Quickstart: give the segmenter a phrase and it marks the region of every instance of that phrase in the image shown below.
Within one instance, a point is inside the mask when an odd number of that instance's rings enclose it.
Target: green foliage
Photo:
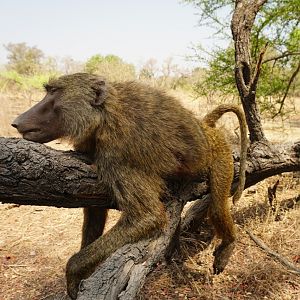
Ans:
[[[136,74],[134,65],[125,62],[119,57],[114,55],[110,55],[104,56],[97,54],[88,59],[85,65],[85,71],[94,74],[98,74],[102,76],[111,81],[119,81],[132,80],[136,79]]]
[[[41,89],[43,88],[43,84],[47,82],[48,81],[50,77],[52,77],[56,75],[55,73],[41,74],[31,75],[33,76],[22,75],[17,72],[13,70],[11,71],[6,71],[0,72],[0,91],[4,91],[8,88],[10,89],[13,87],[19,89],[25,90],[36,89]]]
[[[273,116],[278,112],[283,113],[282,109],[282,105],[288,95],[300,93],[299,79],[297,76],[299,72],[300,42],[300,4],[299,0],[269,0],[262,8],[257,17],[251,33],[251,41],[252,75],[253,73],[261,52],[267,45],[267,49],[262,66],[256,94],[262,110]],[[206,60],[207,70],[203,80],[199,81],[196,85],[196,89],[199,94],[207,96],[214,94],[222,95],[226,96],[230,95],[237,96],[237,91],[235,86],[234,69],[234,50],[232,44],[226,49],[219,49],[210,53],[210,58]],[[225,39],[228,38],[229,22],[232,18],[225,14],[232,13],[234,8],[234,1],[228,0],[206,0],[202,1],[196,0],[186,0],[182,2],[190,3],[200,10],[200,25],[204,25],[211,24],[217,33]],[[203,58],[202,50],[201,48],[198,57]]]
[[[44,56],[43,52],[39,49],[35,47],[30,47],[26,45],[26,43],[10,43],[4,46],[8,53],[7,57],[8,59],[8,64],[7,66],[8,70],[13,70],[20,74],[25,75],[32,75],[40,71],[42,63]]]
[[[296,27],[290,32],[289,37],[286,43],[287,50],[290,51],[299,51],[300,32],[300,28]]]
[[[97,72],[99,65],[103,62],[104,58],[104,57],[98,54],[97,54],[88,59],[85,65],[85,71],[89,73],[94,74]]]
[[[234,75],[234,48],[231,46],[224,50],[220,49],[216,50],[212,53],[213,59],[208,62],[208,68],[201,80],[197,82],[195,86],[197,93],[203,96],[209,97],[214,94],[214,92],[223,94],[225,96],[232,95],[236,95],[237,93]]]

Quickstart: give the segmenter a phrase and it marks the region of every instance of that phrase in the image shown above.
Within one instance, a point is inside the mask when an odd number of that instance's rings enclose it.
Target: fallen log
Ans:
[[[16,138],[0,138],[0,202],[5,203],[12,203],[24,205],[37,205],[61,207],[83,207],[95,205],[114,209],[116,204],[107,199],[105,190],[98,181],[95,171],[84,155],[71,151],[64,151],[56,150],[44,145]],[[245,189],[266,178],[284,172],[296,171],[300,169],[300,141],[278,146],[273,148],[266,144],[259,143],[252,145],[249,149]],[[202,180],[191,184],[187,201],[192,201],[203,197],[209,193],[208,182]],[[237,182],[239,155],[234,153],[235,167],[235,177],[233,183],[233,189]],[[169,187],[174,188],[171,181]]]
[[[83,207],[96,205],[107,208],[116,208],[115,203],[108,198],[105,190],[97,180],[97,176],[90,162],[81,154],[70,151],[65,152],[52,149],[46,146],[20,139],[12,138],[0,138],[0,202],[5,203],[14,203],[24,205],[42,205],[60,207]],[[188,229],[191,223],[205,215],[209,204],[209,189],[207,180],[203,177],[197,182],[191,182],[181,185],[177,182],[169,181],[169,194],[163,198],[169,217],[168,224],[162,233],[154,238],[146,240],[120,248],[112,255],[97,269],[93,275],[81,283],[78,299],[133,299],[138,293],[147,275],[157,263],[172,255],[180,232],[181,212],[186,202],[196,200],[187,212],[182,227]],[[266,178],[280,173],[300,170],[300,141],[297,142],[273,147],[265,143],[255,143],[250,146],[247,161],[246,188]],[[237,183],[239,156],[234,153],[235,167],[235,174],[232,191]]]

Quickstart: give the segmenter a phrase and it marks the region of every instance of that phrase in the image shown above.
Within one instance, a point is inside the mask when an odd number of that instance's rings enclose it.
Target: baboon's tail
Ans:
[[[241,196],[244,189],[245,181],[246,162],[247,150],[247,126],[245,116],[242,110],[237,106],[228,104],[224,104],[219,106],[205,116],[203,120],[207,125],[214,128],[217,121],[224,113],[231,112],[235,113],[239,121],[239,124],[241,136],[241,145],[240,158],[239,177],[239,181],[238,186],[233,196],[233,202],[235,203]]]

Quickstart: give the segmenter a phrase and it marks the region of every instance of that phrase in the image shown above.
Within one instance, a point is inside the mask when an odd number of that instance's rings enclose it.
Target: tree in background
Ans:
[[[193,73],[180,67],[174,62],[172,57],[167,57],[163,62],[161,66],[158,63],[156,59],[152,58],[148,59],[142,66],[140,69],[138,78],[140,80],[157,87],[160,87],[170,89],[177,89],[178,87],[182,88],[187,89],[188,86],[191,86],[191,81],[188,79],[191,79]]]
[[[69,56],[62,57],[64,58],[59,59],[59,67],[56,69],[59,69],[62,74],[70,74],[79,72],[83,72],[84,68],[84,63],[74,60],[73,58]]]
[[[153,58],[151,58],[147,60],[142,66],[139,73],[139,79],[145,81],[151,82],[153,83],[158,74],[159,70],[158,66],[157,65],[157,60]]]
[[[4,46],[8,53],[7,57],[8,59],[7,69],[16,71],[18,74],[25,75],[33,75],[41,70],[42,66],[42,61],[44,57],[44,53],[41,50],[34,46],[32,47],[26,45],[26,43],[9,43]]]
[[[154,86],[175,89],[179,87],[187,89],[195,82],[193,75],[195,72],[191,73],[178,67],[173,61],[172,57],[166,58],[160,66],[155,59],[151,59],[147,60],[137,73],[134,65],[126,62],[121,58],[115,55],[110,54],[105,56],[98,54],[91,56],[85,63],[74,60],[71,56],[59,57],[46,56],[42,51],[36,47],[27,46],[26,43],[10,43],[4,46],[8,53],[8,62],[5,70],[0,71],[0,89],[3,90],[7,87],[8,80],[14,87],[27,89],[34,88],[41,88],[43,84],[49,77],[80,72],[86,72],[100,75],[111,81],[122,81],[139,79]]]
[[[60,74],[58,60],[53,57],[44,55],[43,51],[34,46],[33,47],[29,46],[25,43],[10,43],[4,46],[8,53],[7,56],[8,61],[4,69],[0,73],[0,91],[9,91],[10,89],[25,90],[27,91],[31,89],[41,89],[44,83],[51,77]]]
[[[258,1],[264,3],[253,22],[249,40],[248,58],[249,66],[243,69],[254,77],[259,75],[259,84],[257,84],[258,77],[254,80],[255,86],[255,95],[262,112],[266,112],[269,116],[274,117],[278,115],[282,115],[286,112],[284,104],[289,100],[291,101],[291,96],[300,92],[299,78],[297,78],[300,68],[300,30],[299,26],[300,18],[300,9],[299,0],[272,0],[268,1]],[[228,96],[237,96],[235,70],[236,70],[235,59],[236,51],[239,51],[241,44],[232,43],[225,49],[216,49],[209,52],[200,47],[196,48],[197,52],[197,58],[203,62],[206,62],[208,69],[204,80],[196,85],[199,94],[208,96],[214,91],[228,98]],[[190,3],[196,7],[200,13],[200,25],[210,25],[214,28],[216,33],[220,38],[227,39],[231,36],[229,31],[230,25],[234,36],[234,24],[230,22],[232,15],[236,20],[240,17],[233,11],[244,1],[218,0],[206,0],[202,1],[192,0],[184,0],[184,2]],[[258,70],[260,74],[253,74]]]
[[[169,58],[165,59],[162,65],[161,71],[162,75],[160,78],[161,85],[172,89],[176,89],[180,81],[179,79],[182,77],[184,72],[180,69],[178,65],[173,62],[173,58],[171,57],[167,57]]]
[[[109,55],[103,56],[99,54],[91,56],[87,61],[85,65],[85,71],[94,74],[98,74],[104,77],[109,80],[114,81],[119,81],[132,80],[136,79],[136,73],[134,65],[125,62],[119,57],[115,55]]]

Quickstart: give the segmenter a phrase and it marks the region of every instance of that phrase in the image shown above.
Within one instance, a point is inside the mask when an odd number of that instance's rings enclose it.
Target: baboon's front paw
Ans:
[[[79,285],[82,278],[80,275],[80,273],[77,267],[77,264],[73,255],[69,260],[66,267],[66,271],[67,289],[68,294],[72,299],[76,299],[77,298],[77,294],[79,289]]]
[[[235,246],[235,243],[233,242],[228,244],[223,244],[223,243],[217,247],[213,254],[215,257],[213,265],[213,268],[214,274],[218,274],[222,272],[226,266],[232,253]]]
[[[76,299],[77,297],[78,292],[79,288],[80,280],[79,281],[75,280],[67,280],[67,289],[68,295],[69,295],[71,299]]]

